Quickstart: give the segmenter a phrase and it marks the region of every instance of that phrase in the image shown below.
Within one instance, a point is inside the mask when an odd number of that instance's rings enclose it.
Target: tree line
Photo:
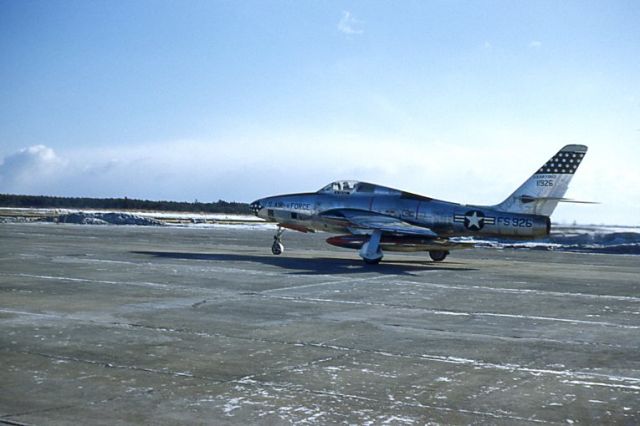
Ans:
[[[220,201],[214,202],[200,202],[196,200],[193,202],[159,201],[124,198],[100,198],[43,196],[0,194],[0,207],[37,208],[110,209],[148,210],[161,211],[192,212],[237,214],[251,214],[248,203]]]

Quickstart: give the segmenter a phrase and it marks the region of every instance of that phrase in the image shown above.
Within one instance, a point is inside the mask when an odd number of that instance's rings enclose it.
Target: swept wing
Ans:
[[[418,226],[394,217],[363,210],[351,209],[335,209],[320,214],[325,219],[335,221],[350,229],[352,233],[356,234],[364,230],[378,230],[388,234],[418,236],[430,238],[438,238],[438,234],[426,227]]]
[[[324,220],[329,220],[346,228],[353,234],[333,237],[327,239],[327,243],[342,247],[360,249],[368,239],[367,234],[377,231],[381,232],[380,246],[385,250],[394,251],[424,251],[437,250],[437,251],[469,248],[473,247],[475,243],[458,241],[454,242],[440,236],[429,228],[415,225],[397,218],[364,210],[350,209],[334,209],[321,214]]]

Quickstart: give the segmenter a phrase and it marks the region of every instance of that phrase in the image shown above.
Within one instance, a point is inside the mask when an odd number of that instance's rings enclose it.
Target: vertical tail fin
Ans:
[[[533,214],[550,216],[560,201],[567,201],[563,199],[573,175],[587,152],[587,146],[581,145],[567,145],[548,161],[526,181],[512,194],[500,204],[494,206],[495,209],[507,212]]]

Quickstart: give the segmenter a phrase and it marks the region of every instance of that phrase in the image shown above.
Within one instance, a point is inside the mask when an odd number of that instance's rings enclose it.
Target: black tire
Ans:
[[[375,259],[363,259],[366,264],[371,265],[376,265],[380,263],[382,259],[382,257]]]
[[[429,251],[429,255],[432,260],[436,262],[440,262],[444,260],[447,256],[449,253],[449,251],[441,250],[431,250],[433,251]]]
[[[281,255],[284,250],[284,246],[280,243],[276,241],[275,241],[272,246],[272,254],[277,255]]]

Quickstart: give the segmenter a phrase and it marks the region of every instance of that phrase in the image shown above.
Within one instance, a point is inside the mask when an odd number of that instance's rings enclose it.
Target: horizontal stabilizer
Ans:
[[[600,202],[576,200],[567,198],[557,197],[533,197],[524,195],[517,198],[523,203],[528,203],[538,201],[545,201],[564,202],[569,203],[590,204],[601,204]]]

